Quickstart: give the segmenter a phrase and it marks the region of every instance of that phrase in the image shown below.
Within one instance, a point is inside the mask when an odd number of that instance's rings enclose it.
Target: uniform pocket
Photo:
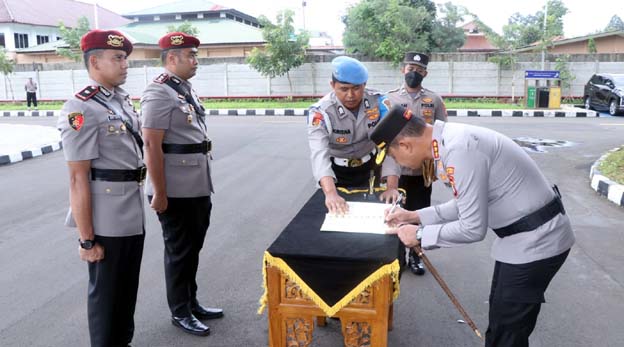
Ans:
[[[91,190],[92,194],[100,195],[104,195],[117,196],[124,195],[125,192],[124,185],[122,184],[112,182],[100,181],[91,181]]]
[[[199,162],[198,159],[194,158],[168,158],[166,161],[168,166],[183,166],[181,167],[187,166],[191,167],[195,166],[199,166]]]

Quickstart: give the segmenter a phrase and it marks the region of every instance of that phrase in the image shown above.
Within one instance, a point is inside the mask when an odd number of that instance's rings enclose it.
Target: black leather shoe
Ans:
[[[192,314],[198,319],[207,320],[220,318],[224,316],[223,311],[222,309],[218,308],[208,308],[196,303],[192,308]]]
[[[416,274],[417,275],[424,275],[425,273],[425,269],[424,265],[421,260],[416,253],[412,250],[411,249],[408,258],[408,265],[412,273]]]
[[[206,336],[210,334],[210,328],[204,324],[192,315],[188,317],[172,317],[171,321],[173,325],[181,329],[187,333],[200,336]]]

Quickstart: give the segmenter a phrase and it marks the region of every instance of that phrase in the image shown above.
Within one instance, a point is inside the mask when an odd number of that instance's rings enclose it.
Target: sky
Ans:
[[[342,33],[344,29],[341,19],[347,12],[348,7],[359,2],[359,0],[306,0],[306,6],[304,11],[302,5],[302,0],[273,0],[269,1],[249,0],[215,0],[211,2],[255,16],[266,15],[270,20],[275,20],[275,16],[278,11],[289,8],[296,12],[295,24],[299,29],[304,27],[303,13],[305,13],[305,29],[326,32],[334,38],[335,44],[341,44]],[[624,1],[620,0],[562,0],[570,12],[564,17],[564,31],[567,38],[585,35],[604,29],[613,15],[616,14],[624,20]],[[508,20],[511,15],[518,12],[524,15],[534,13],[543,7],[547,0],[451,0],[453,4],[466,7],[470,12],[474,13],[497,32],[502,33],[502,27]],[[93,3],[97,1],[99,5],[118,13],[122,14],[177,1],[175,0],[81,0],[82,2]],[[436,5],[447,1],[436,1]]]

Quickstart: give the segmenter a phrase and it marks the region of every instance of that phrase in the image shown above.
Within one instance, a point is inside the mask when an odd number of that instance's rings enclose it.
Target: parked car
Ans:
[[[608,111],[611,116],[624,113],[624,74],[615,74],[601,73],[593,75],[584,88],[584,104],[586,109],[594,109],[600,111]]]

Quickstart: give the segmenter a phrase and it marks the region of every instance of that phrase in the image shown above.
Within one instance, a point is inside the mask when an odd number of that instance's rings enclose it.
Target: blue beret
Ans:
[[[366,83],[368,79],[368,72],[366,67],[358,60],[347,56],[340,56],[332,59],[333,75],[334,79],[340,82],[356,85],[360,85]]]

